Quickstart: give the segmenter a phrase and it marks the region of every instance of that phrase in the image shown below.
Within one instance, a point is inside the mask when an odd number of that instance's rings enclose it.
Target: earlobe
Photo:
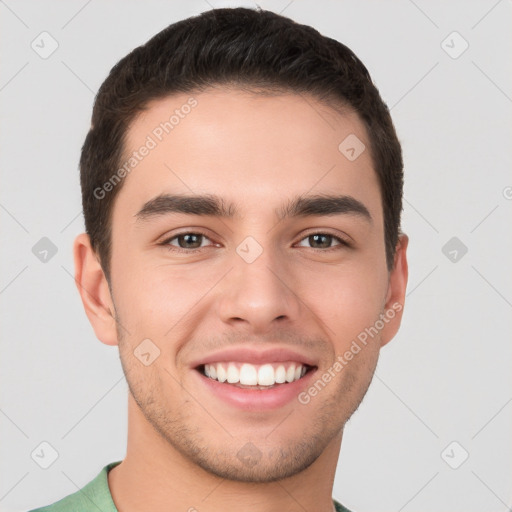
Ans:
[[[75,269],[75,283],[82,300],[85,312],[98,339],[108,345],[118,345],[114,306],[106,278],[97,256],[90,243],[90,238],[85,232],[76,237],[73,248]]]
[[[395,336],[399,329],[404,307],[406,290],[408,278],[407,248],[409,240],[407,235],[401,234],[396,248],[393,268],[390,273],[384,313],[388,321],[381,333],[381,347],[388,343]]]

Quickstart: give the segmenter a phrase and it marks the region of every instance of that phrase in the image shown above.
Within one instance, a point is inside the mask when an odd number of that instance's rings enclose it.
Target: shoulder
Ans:
[[[69,495],[54,503],[40,508],[34,509],[28,512],[85,512],[101,510],[103,512],[117,512],[108,485],[108,471],[120,463],[122,461],[118,461],[109,464],[103,468],[97,476],[85,486],[74,493]]]

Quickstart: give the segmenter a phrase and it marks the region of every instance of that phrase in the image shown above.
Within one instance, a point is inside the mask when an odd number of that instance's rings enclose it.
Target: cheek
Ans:
[[[304,284],[302,295],[310,298],[306,301],[320,318],[327,328],[327,334],[338,342],[340,350],[366,329],[374,325],[382,310],[386,294],[386,281],[384,277],[384,273],[366,266],[364,270],[357,270],[353,268],[339,269],[317,274],[314,279],[308,279],[308,284]]]
[[[115,277],[114,296],[117,311],[121,321],[125,323],[132,336],[154,338],[159,340],[164,339],[167,335],[171,336],[185,328],[187,323],[181,320],[189,320],[198,308],[198,304],[205,293],[218,279],[217,274],[209,267],[203,266],[201,271],[187,270],[180,266],[150,264],[146,261],[138,261],[126,258],[123,263],[118,265],[117,272]]]

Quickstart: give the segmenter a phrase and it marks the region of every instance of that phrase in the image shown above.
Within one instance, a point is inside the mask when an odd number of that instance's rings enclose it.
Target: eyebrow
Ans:
[[[162,194],[146,202],[140,211],[135,214],[137,221],[144,221],[174,213],[217,217],[231,219],[239,215],[239,211],[235,203],[228,203],[221,197],[209,194],[201,195],[184,195]],[[320,194],[322,195],[298,196],[292,199],[285,205],[275,210],[276,215],[280,221],[286,218],[314,216],[328,216],[344,214],[357,216],[371,223],[373,219],[368,209],[363,203],[351,196],[345,195],[336,195]]]

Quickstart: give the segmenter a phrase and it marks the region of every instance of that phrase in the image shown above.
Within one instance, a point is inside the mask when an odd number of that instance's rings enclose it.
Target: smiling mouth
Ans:
[[[317,368],[298,362],[288,362],[268,363],[260,365],[256,365],[248,363],[232,362],[220,362],[201,365],[195,369],[206,377],[219,382],[241,388],[265,390],[295,382],[301,379],[307,374]]]

